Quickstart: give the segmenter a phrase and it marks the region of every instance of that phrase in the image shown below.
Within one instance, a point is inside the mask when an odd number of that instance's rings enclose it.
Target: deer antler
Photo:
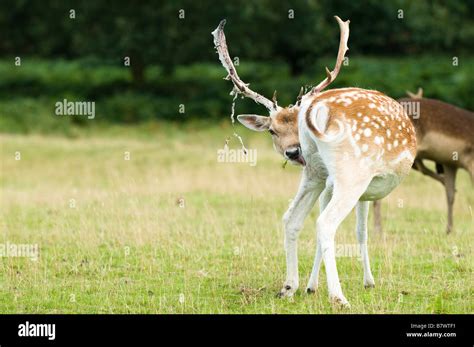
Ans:
[[[297,97],[296,106],[300,106],[302,98],[304,95],[305,88],[302,86],[300,89],[300,91]]]
[[[349,25],[350,21],[348,20],[344,22],[337,16],[335,16],[340,28],[340,41],[337,59],[333,72],[326,67],[326,73],[327,77],[321,82],[316,86],[311,89],[304,97],[308,95],[313,95],[319,93],[331,83],[335,80],[340,70],[346,51],[347,53],[348,48],[347,44],[349,36]]]
[[[238,93],[250,98],[256,102],[266,107],[270,112],[279,110],[276,100],[276,95],[274,95],[273,101],[270,100],[248,88],[249,84],[243,82],[238,75],[228,51],[225,35],[223,30],[227,20],[223,19],[219,24],[217,28],[212,32],[215,47],[219,56],[220,61],[228,73],[226,79],[230,79],[234,85],[234,90]]]
[[[413,99],[422,99],[423,97],[423,90],[422,88],[418,88],[418,90],[416,94],[411,92],[407,90],[406,92],[409,97]]]

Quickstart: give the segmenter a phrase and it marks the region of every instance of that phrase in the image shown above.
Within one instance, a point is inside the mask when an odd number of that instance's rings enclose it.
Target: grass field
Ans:
[[[158,124],[145,130],[132,128],[109,128],[104,134],[98,131],[85,132],[76,138],[33,135],[1,135],[1,243],[38,244],[40,251],[39,261],[14,257],[0,257],[0,313],[325,313],[340,312],[365,313],[474,313],[473,285],[474,205],[473,188],[465,172],[459,173],[455,209],[455,232],[445,235],[445,199],[442,187],[437,183],[414,172],[383,203],[385,229],[382,235],[369,231],[369,249],[376,288],[369,290],[363,289],[361,264],[357,257],[338,257],[337,262],[343,290],[351,305],[349,310],[338,310],[329,305],[324,268],[321,272],[321,286],[315,297],[299,293],[290,301],[274,297],[284,280],[285,266],[281,218],[298,185],[300,169],[289,166],[282,168],[282,159],[272,150],[270,137],[240,130],[248,147],[258,149],[258,163],[254,168],[245,163],[217,163],[216,152],[232,132],[229,126],[217,126],[211,129],[187,127],[185,131],[171,126]],[[318,211],[316,207],[306,222],[299,241],[300,283],[304,288],[310,272],[315,249],[315,222]],[[338,230],[337,243],[341,245],[356,245],[353,213]],[[231,140],[231,147],[238,148],[237,140]],[[21,153],[21,160],[15,160],[16,151]],[[124,160],[128,151],[131,160]]]

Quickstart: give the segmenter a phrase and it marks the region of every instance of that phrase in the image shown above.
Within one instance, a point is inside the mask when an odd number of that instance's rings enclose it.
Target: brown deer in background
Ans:
[[[446,192],[448,212],[446,232],[450,233],[453,229],[453,208],[455,193],[455,182],[457,169],[466,169],[474,182],[474,113],[441,101],[422,97],[422,88],[415,94],[407,92],[410,97],[397,100],[402,104],[413,103],[419,103],[419,115],[411,118],[416,130],[418,147],[417,154],[413,168],[443,184]],[[380,201],[374,201],[374,222],[376,230],[381,231],[382,223]],[[424,165],[423,160],[430,160],[436,163],[436,173]]]

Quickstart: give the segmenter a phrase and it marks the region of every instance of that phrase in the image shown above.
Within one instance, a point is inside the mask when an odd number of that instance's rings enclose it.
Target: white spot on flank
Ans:
[[[362,150],[362,152],[367,152],[368,150],[368,145],[367,144],[363,144],[361,148]]]
[[[365,116],[363,119],[364,122],[369,122],[370,121],[369,117]]]
[[[381,138],[382,137],[376,136],[374,140],[375,144],[379,145],[379,143],[380,145],[382,141]]]
[[[403,139],[402,144],[405,145],[407,144],[407,139]]]
[[[360,134],[356,134],[354,137],[356,141],[360,140]]]
[[[368,137],[371,136],[372,132],[370,128],[366,128],[364,131],[364,136]]]
[[[361,111],[360,113],[359,111],[357,114],[358,117],[361,117],[362,115]]]
[[[368,107],[372,109],[376,107],[374,103],[371,103],[367,106],[370,106]]]
[[[395,140],[393,144],[394,148],[398,146],[398,140]]]
[[[387,137],[390,137],[391,136],[391,132],[388,128],[387,130]]]

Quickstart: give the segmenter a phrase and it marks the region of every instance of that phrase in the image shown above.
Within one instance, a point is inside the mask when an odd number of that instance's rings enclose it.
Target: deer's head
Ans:
[[[279,153],[283,155],[286,159],[295,164],[305,165],[299,142],[298,129],[298,107],[288,107],[284,108],[281,108],[269,116],[253,115],[239,115],[237,118],[243,125],[252,130],[257,131],[267,131],[272,137],[274,149]]]
[[[232,81],[234,85],[233,93],[241,94],[266,107],[270,114],[269,116],[255,115],[239,115],[237,118],[243,125],[252,130],[261,132],[266,131],[271,134],[275,150],[281,154],[288,160],[294,164],[305,165],[305,161],[303,157],[299,141],[298,130],[298,113],[301,102],[306,98],[316,96],[334,80],[339,72],[341,66],[346,52],[348,50],[347,43],[349,35],[349,21],[343,22],[339,17],[335,16],[340,28],[340,44],[336,64],[334,70],[330,71],[326,68],[327,77],[316,86],[310,89],[306,94],[302,87],[297,98],[296,104],[285,107],[281,107],[277,104],[276,93],[273,96],[272,101],[250,89],[248,84],[244,83],[238,75],[228,51],[224,30],[223,31],[226,21],[222,20],[219,25],[212,33],[214,39],[214,43],[221,62],[228,74],[227,79]]]

